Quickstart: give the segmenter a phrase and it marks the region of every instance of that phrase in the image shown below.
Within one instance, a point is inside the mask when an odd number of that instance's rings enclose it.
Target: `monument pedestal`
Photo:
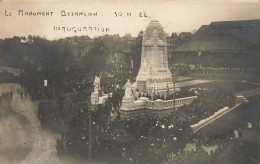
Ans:
[[[129,79],[128,79],[126,84],[125,85],[125,94],[122,101],[122,107],[120,108],[125,109],[129,109],[134,108],[134,100],[131,88],[131,83]]]
[[[121,108],[125,109],[129,109],[134,108],[134,99],[131,97],[123,97],[122,103],[122,107]]]
[[[98,92],[92,92],[91,97],[91,104],[94,105],[99,103],[99,98],[98,94],[99,96]]]

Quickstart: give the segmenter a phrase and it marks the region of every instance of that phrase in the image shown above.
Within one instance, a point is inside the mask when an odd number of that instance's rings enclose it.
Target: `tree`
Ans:
[[[135,77],[137,75],[140,68],[141,57],[142,47],[143,31],[140,31],[134,43],[131,47],[130,50],[131,48],[131,54],[133,61],[133,73]]]
[[[84,60],[86,64],[86,69],[90,71],[91,69],[91,73],[93,73],[95,75],[99,75],[106,67],[106,60],[107,48],[104,43],[104,41],[98,38],[95,38],[94,42],[94,46],[92,47],[88,53],[89,55],[84,57],[83,61]]]

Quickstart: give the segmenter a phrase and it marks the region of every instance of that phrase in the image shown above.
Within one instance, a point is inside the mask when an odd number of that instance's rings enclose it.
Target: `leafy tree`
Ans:
[[[132,56],[133,62],[133,74],[134,74],[133,76],[135,77],[137,75],[140,68],[141,57],[142,47],[143,31],[142,31],[140,32],[139,32],[138,36],[135,41],[133,45],[132,45],[130,49],[131,49],[131,53],[130,55]]]

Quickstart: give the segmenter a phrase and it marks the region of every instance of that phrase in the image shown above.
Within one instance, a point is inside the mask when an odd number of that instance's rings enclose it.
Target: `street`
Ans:
[[[91,162],[80,158],[75,156],[65,155],[58,157],[56,150],[56,139],[58,135],[51,132],[42,128],[39,120],[37,116],[38,104],[39,103],[31,101],[29,96],[25,97],[21,97],[17,91],[21,88],[19,84],[11,83],[0,84],[0,93],[4,92],[8,92],[12,91],[13,93],[12,99],[8,99],[0,101],[0,164],[17,164],[15,163],[23,164],[68,164],[72,163],[76,164],[91,163],[98,163],[93,161]]]
[[[0,163],[16,163],[27,164],[40,163],[38,164],[51,163],[55,164],[60,162],[56,154],[56,150],[55,146],[56,144],[55,135],[48,131],[41,129],[40,122],[37,117],[37,103],[31,101],[29,97],[21,97],[15,90],[12,99],[7,100],[3,100],[1,106],[1,113],[6,114],[1,116],[0,123],[1,133],[0,135],[1,139],[0,141],[1,145],[0,150],[1,154],[0,159]],[[17,88],[17,84],[9,85],[9,90],[14,90],[14,88]]]

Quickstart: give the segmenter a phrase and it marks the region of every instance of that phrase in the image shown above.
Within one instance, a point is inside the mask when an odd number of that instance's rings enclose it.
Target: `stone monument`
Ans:
[[[150,22],[143,35],[142,49],[141,58],[141,63],[139,72],[136,79],[137,85],[137,89],[141,92],[146,92],[153,95],[153,92],[158,93],[161,95],[165,95],[173,93],[172,75],[168,67],[168,60],[167,49],[166,34],[163,29],[163,28],[159,22],[154,20]]]

